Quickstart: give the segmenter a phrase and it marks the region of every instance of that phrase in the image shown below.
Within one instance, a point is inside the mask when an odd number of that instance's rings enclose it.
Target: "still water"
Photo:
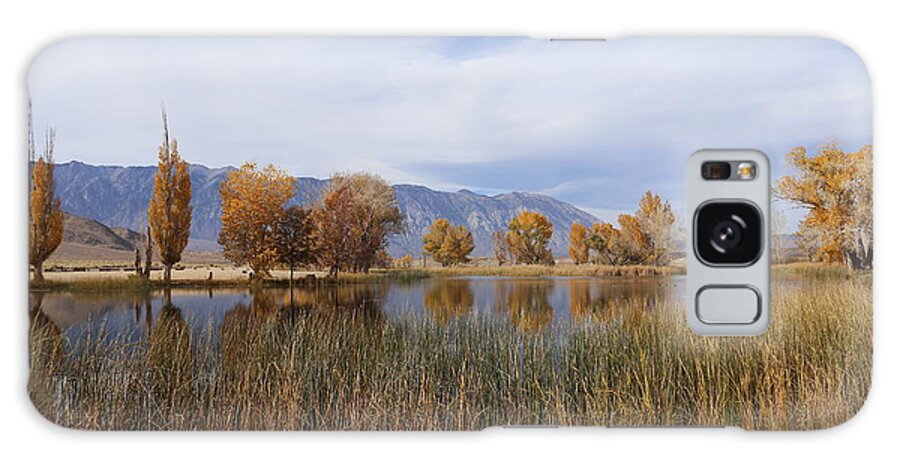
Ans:
[[[171,306],[166,306],[164,292],[141,293],[125,292],[65,292],[31,293],[30,298],[31,314],[52,323],[70,341],[76,340],[88,330],[103,332],[137,341],[152,331],[155,322],[173,307],[194,331],[216,330],[229,319],[249,312],[270,314],[324,312],[348,315],[377,323],[396,321],[406,318],[424,317],[444,326],[466,318],[478,317],[513,326],[522,331],[532,332],[569,327],[574,323],[604,323],[616,318],[622,308],[652,311],[676,304],[680,307],[684,294],[684,276],[629,278],[555,277],[527,278],[487,277],[436,278],[410,282],[355,283],[335,286],[256,289],[171,289]]]

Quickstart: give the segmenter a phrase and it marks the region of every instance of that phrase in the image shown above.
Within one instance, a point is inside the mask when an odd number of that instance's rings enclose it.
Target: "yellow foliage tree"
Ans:
[[[641,252],[647,264],[660,265],[665,265],[669,264],[674,247],[674,240],[676,217],[668,201],[664,201],[660,196],[647,191],[640,201],[636,217],[643,236],[644,248]]]
[[[429,230],[423,238],[423,248],[426,254],[430,255],[443,266],[447,266],[464,263],[470,261],[468,256],[475,248],[472,233],[463,225],[451,225],[447,219],[441,218],[433,222]]]
[[[622,244],[620,231],[613,224],[605,223],[596,223],[592,225],[587,241],[590,250],[594,251],[596,261],[603,264],[614,265],[622,264],[621,259],[623,253],[621,252]]]
[[[642,229],[640,220],[635,216],[626,214],[618,215],[618,220],[620,228],[623,245],[620,250],[625,254],[625,260],[627,264],[646,264],[649,258],[650,252],[650,241],[646,232]]]
[[[579,223],[572,223],[569,236],[569,254],[576,265],[583,264],[589,261],[589,249],[587,241],[588,231],[587,227]]]
[[[64,218],[59,197],[54,196],[54,169],[53,156],[55,135],[52,129],[47,133],[44,153],[35,160],[35,148],[29,119],[29,156],[31,171],[31,175],[29,219],[29,263],[34,267],[34,279],[39,282],[44,280],[43,271],[43,263],[56,249],[62,241]]]
[[[224,256],[238,265],[248,264],[255,274],[262,277],[268,276],[279,258],[277,247],[275,229],[284,206],[294,195],[294,178],[270,164],[260,171],[254,163],[248,162],[236,170],[230,172],[220,186],[221,216],[222,227],[217,241],[224,248]]]
[[[518,263],[525,264],[553,264],[552,254],[547,246],[553,234],[553,226],[547,217],[537,212],[524,210],[510,220],[508,228],[507,239],[512,254]]]
[[[836,143],[826,143],[810,157],[804,147],[795,147],[787,156],[787,161],[799,171],[796,175],[782,177],[777,185],[776,194],[779,198],[795,203],[808,211],[798,230],[799,241],[814,249],[814,258],[826,262],[842,262],[852,269],[872,269],[873,256],[872,186],[873,180],[872,145],[866,145],[854,152],[845,152]]]
[[[598,223],[593,225],[587,239],[588,247],[595,252],[598,261],[612,265],[631,265],[638,264],[665,265],[670,262],[674,246],[674,228],[676,217],[669,203],[648,191],[641,199],[638,210],[634,215],[624,214],[618,216],[619,227],[606,223]]]
[[[188,163],[181,158],[178,148],[177,140],[170,141],[166,114],[164,110],[162,115],[164,132],[163,143],[159,146],[157,171],[154,178],[154,187],[148,211],[148,221],[152,239],[157,245],[160,258],[164,267],[164,281],[168,284],[171,280],[171,271],[173,266],[181,260],[181,255],[187,244],[190,232],[192,213],[190,203],[192,194]]]

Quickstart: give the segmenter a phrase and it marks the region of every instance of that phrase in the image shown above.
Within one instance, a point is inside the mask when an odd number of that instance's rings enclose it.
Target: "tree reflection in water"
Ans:
[[[54,374],[60,372],[64,345],[62,331],[45,313],[42,308],[44,296],[41,292],[32,295],[32,302],[29,311],[29,335],[30,361],[32,372],[39,371]]]
[[[468,281],[463,280],[434,281],[425,292],[423,303],[424,307],[435,321],[442,325],[447,325],[454,320],[467,316],[472,311],[474,303],[474,297]]]
[[[191,330],[180,309],[172,304],[170,292],[166,290],[162,309],[154,325],[150,323],[152,316],[147,313],[148,330],[146,360],[153,382],[154,392],[162,398],[173,398],[188,388],[191,377],[192,354],[191,349]],[[147,309],[149,314],[150,307],[148,303]]]
[[[386,291],[385,286],[357,285],[344,286],[298,287],[286,289],[260,289],[253,291],[250,306],[240,302],[225,314],[219,333],[220,348],[226,375],[250,376],[255,369],[268,368],[261,362],[267,359],[280,359],[287,352],[293,353],[314,347],[305,343],[320,338],[324,340],[338,338],[350,332],[357,336],[367,336],[372,343],[377,343],[384,321],[381,305]]]
[[[610,324],[621,322],[624,326],[634,327],[641,323],[645,315],[654,309],[659,302],[665,299],[667,287],[656,281],[641,282],[637,281],[622,285],[611,285],[602,283],[592,286],[592,281],[582,280],[571,280],[569,284],[569,292],[571,313],[574,320],[587,320],[595,323]]]
[[[550,281],[509,281],[505,290],[508,314],[510,322],[518,328],[526,332],[538,332],[548,327],[554,318],[554,309],[549,300],[549,294],[552,290],[554,283]]]

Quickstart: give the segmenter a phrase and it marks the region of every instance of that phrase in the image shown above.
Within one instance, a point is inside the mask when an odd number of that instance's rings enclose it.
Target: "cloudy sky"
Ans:
[[[853,51],[833,41],[814,39],[626,39],[603,42],[552,41],[521,38],[310,39],[75,39],[54,44],[39,54],[27,75],[36,129],[57,128],[57,161],[79,160],[94,164],[147,165],[154,163],[161,136],[160,105],[166,104],[171,129],[188,161],[211,166],[238,165],[247,160],[278,165],[294,175],[325,177],[336,171],[375,171],[393,183],[421,184],[440,190],[468,189],[487,194],[511,191],[541,192],[568,201],[609,221],[619,213],[633,211],[642,192],[650,188],[682,206],[684,163],[699,148],[757,148],[770,156],[775,176],[785,173],[783,158],[791,147],[836,140],[849,150],[872,141],[871,97],[867,72]]]

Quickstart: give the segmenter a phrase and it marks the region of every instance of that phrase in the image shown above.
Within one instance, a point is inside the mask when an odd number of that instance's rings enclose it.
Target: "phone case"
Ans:
[[[64,427],[98,430],[476,430],[497,426],[693,426],[777,430],[823,429],[848,421],[863,404],[870,386],[872,361],[872,101],[867,70],[857,55],[841,43],[819,38],[632,38],[605,40],[422,38],[85,38],[60,41],[39,53],[29,71],[29,395],[39,414]],[[771,255],[771,318],[761,336],[697,336],[686,321],[685,257],[694,252],[686,232],[685,168],[692,153],[709,148],[759,150],[769,158],[772,192],[766,245]]]

